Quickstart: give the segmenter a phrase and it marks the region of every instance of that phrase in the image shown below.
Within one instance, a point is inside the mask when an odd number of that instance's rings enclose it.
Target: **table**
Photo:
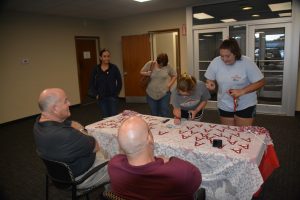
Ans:
[[[94,136],[99,143],[105,156],[110,158],[117,154],[121,153],[117,140],[117,131],[122,121],[132,115],[141,115],[149,125],[155,141],[155,155],[176,156],[192,163],[199,168],[202,174],[202,182],[201,187],[206,188],[207,200],[215,200],[220,199],[224,200],[245,199],[251,199],[253,195],[259,190],[264,181],[279,165],[276,153],[270,136],[268,130],[262,127],[239,127],[200,122],[184,121],[179,125],[174,125],[172,118],[164,124],[163,122],[166,118],[138,114],[138,113],[127,111],[120,114],[92,124],[85,127],[89,133]],[[221,148],[212,147],[213,139],[221,139],[223,144]]]

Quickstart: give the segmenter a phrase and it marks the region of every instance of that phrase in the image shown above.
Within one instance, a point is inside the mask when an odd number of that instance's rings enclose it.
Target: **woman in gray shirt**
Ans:
[[[150,81],[146,88],[147,98],[147,102],[149,105],[151,110],[151,114],[155,116],[169,117],[170,115],[169,107],[170,101],[170,89],[176,80],[177,75],[175,70],[170,66],[168,64],[168,57],[166,53],[162,53],[157,56],[156,61],[148,61],[143,67],[140,72],[141,75],[146,76],[150,76]]]

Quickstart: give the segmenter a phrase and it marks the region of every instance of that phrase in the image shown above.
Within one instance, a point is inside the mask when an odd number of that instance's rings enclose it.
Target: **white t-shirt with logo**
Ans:
[[[231,89],[240,89],[245,87],[252,83],[259,81],[264,78],[262,73],[255,63],[245,56],[242,56],[240,60],[236,60],[235,64],[229,65],[225,64],[222,60],[220,56],[212,60],[205,74],[205,77],[210,80],[215,80],[218,84],[218,93],[217,97],[218,101],[218,108],[226,111],[233,112],[234,110],[234,101],[232,96],[230,96],[228,91]],[[237,111],[245,109],[249,107],[257,104],[257,96],[256,91],[240,96],[238,100],[238,104]]]

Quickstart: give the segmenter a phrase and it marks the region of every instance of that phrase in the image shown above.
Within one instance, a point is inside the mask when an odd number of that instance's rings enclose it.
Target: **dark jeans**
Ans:
[[[167,92],[166,95],[161,98],[162,99],[156,100],[152,99],[151,97],[147,95],[147,103],[149,104],[151,111],[151,115],[156,116],[166,117],[170,117],[170,108],[169,110],[170,98],[171,92]]]
[[[118,98],[114,97],[100,97],[102,98],[98,99],[98,104],[102,113],[102,117],[104,118],[116,115],[118,111]]]

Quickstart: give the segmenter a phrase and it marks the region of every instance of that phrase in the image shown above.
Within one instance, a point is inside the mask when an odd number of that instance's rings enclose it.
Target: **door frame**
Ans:
[[[292,84],[288,81],[289,79],[289,75],[291,72],[291,68],[287,66],[291,66],[291,51],[290,53],[291,45],[291,23],[274,23],[272,24],[257,24],[259,25],[253,24],[248,26],[247,30],[247,34],[248,56],[253,60],[254,60],[255,38],[255,29],[274,28],[285,28],[285,41],[284,45],[285,53],[284,59],[283,76],[282,97],[282,101],[281,105],[279,105],[257,104],[257,108],[258,112],[274,114],[287,114],[288,112],[287,108],[289,103],[291,99],[296,98],[295,94],[293,94],[289,91],[292,91]]]
[[[77,40],[81,40],[79,39],[86,40],[94,40],[96,44],[96,54],[97,64],[99,64],[100,43],[100,37],[98,36],[76,36],[74,37],[75,43],[76,60],[77,66],[78,82],[78,87],[80,99],[80,103],[84,102],[83,101],[81,92],[81,88],[82,86],[80,80],[81,80],[80,75],[81,77],[81,70],[79,61],[77,56],[76,41]],[[88,76],[90,76],[89,74]]]
[[[193,30],[193,38],[194,42],[193,51],[194,52],[193,57],[193,67],[194,67],[193,71],[193,75],[198,81],[199,77],[199,70],[200,72],[199,65],[199,43],[194,41],[198,41],[198,34],[201,33],[209,33],[222,32],[222,36],[223,40],[229,37],[229,28],[227,27],[217,27],[219,28],[201,29],[197,29]],[[217,109],[217,101],[211,100],[210,99],[207,103],[206,108],[213,109]]]
[[[176,53],[176,71],[178,76],[178,78],[181,73],[181,55],[180,48],[181,50],[180,41],[180,29],[176,28],[172,29],[168,29],[160,30],[149,31],[151,43],[151,57],[153,61],[154,59],[154,52],[153,35],[156,34],[166,33],[177,32],[177,43],[178,47]]]
[[[240,24],[246,25],[246,35],[247,49],[246,56],[247,56],[254,60],[254,50],[252,51],[249,46],[251,42],[254,47],[254,42],[249,41],[249,28],[250,26],[254,27],[258,27],[262,26],[267,27],[275,27],[279,25],[286,27],[285,56],[284,61],[286,66],[292,66],[292,59],[291,55],[292,43],[291,39],[292,37],[292,24],[289,18],[283,18],[281,19],[255,20],[251,21],[246,21],[230,23],[226,24],[226,27],[228,27],[228,37],[229,35],[229,26],[238,25],[242,25]],[[281,105],[257,104],[257,113],[276,114],[292,116],[294,115],[296,94],[292,91],[296,91],[296,87],[295,83],[291,82],[289,77],[293,77],[294,69],[289,68],[289,70],[284,68],[284,75],[282,96],[283,96]],[[197,30],[206,30],[213,29],[224,28],[224,23],[220,24],[216,24],[202,25],[192,26],[193,54],[193,69],[189,69],[194,73],[196,68],[194,64],[196,55],[194,48],[195,39],[193,34]],[[212,101],[208,101],[207,108],[216,109],[216,102]]]

